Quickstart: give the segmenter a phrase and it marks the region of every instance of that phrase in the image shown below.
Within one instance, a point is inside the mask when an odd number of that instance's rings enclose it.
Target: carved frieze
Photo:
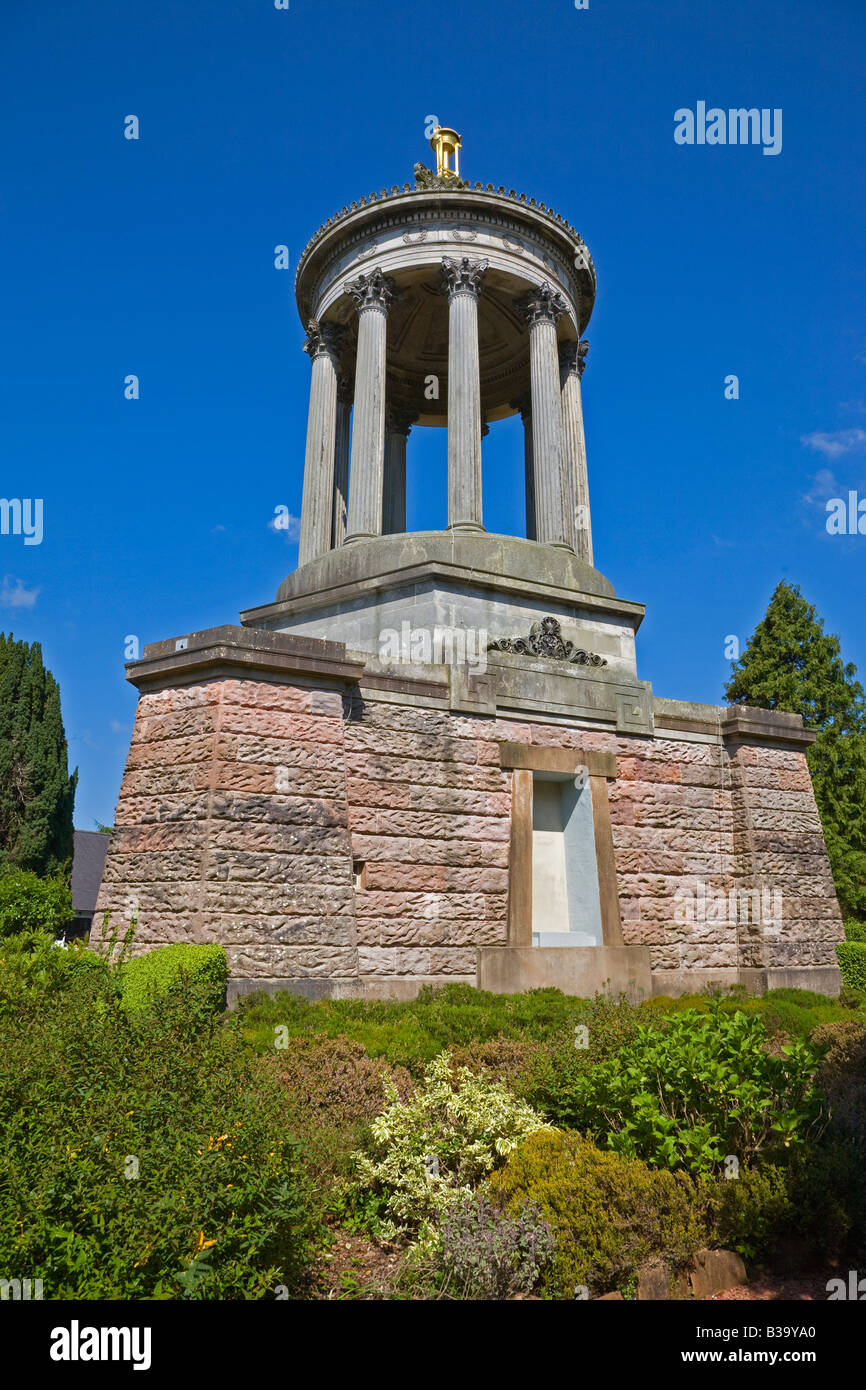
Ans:
[[[584,649],[576,647],[574,643],[562,637],[560,622],[552,616],[548,616],[531,625],[528,637],[502,638],[488,643],[487,650],[513,653],[579,665],[602,667],[607,665],[606,659]]]

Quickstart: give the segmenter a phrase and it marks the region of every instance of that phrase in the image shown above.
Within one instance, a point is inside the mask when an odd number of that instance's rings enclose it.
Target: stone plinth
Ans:
[[[528,977],[591,994],[603,979],[636,979],[656,993],[683,993],[718,981],[760,990],[781,981],[831,991],[838,978],[834,946],[844,936],[804,751],[811,737],[795,716],[655,701],[653,731],[639,734],[557,718],[491,715],[439,666],[388,674],[335,642],[228,626],[154,643],[127,672],[141,694],[97,911],[121,923],[138,910],[137,951],[174,941],[221,942],[229,955],[233,994],[255,985],[319,995],[412,996],[422,984],[464,981],[484,980]],[[557,949],[509,949],[509,893],[520,881],[515,789],[535,769],[581,766],[604,786],[611,863],[598,859],[628,955],[612,947]],[[741,920],[766,889],[776,922]],[[706,911],[714,896],[734,893],[734,921]]]
[[[567,994],[591,996],[598,992],[608,992],[615,998],[624,995],[635,1004],[652,996],[652,984],[649,949],[643,946],[605,947],[543,947],[479,948],[477,958],[477,982],[479,988],[495,993],[518,993],[537,988],[554,987]]]

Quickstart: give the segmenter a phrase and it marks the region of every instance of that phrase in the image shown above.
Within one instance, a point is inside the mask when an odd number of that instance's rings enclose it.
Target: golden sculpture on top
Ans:
[[[461,136],[453,129],[437,126],[434,129],[430,140],[430,144],[436,155],[436,176],[460,179],[459,168],[459,151],[462,146]],[[453,169],[450,164],[452,154],[454,162]]]

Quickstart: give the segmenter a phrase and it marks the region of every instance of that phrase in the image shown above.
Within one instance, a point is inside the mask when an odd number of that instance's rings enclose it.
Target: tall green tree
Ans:
[[[732,674],[724,692],[728,702],[802,714],[804,724],[819,734],[807,756],[839,901],[844,915],[866,918],[866,701],[854,664],[843,662],[839,637],[824,632],[824,623],[816,609],[803,598],[800,588],[782,581],[777,585],[767,610],[738,661],[732,663]]]
[[[62,721],[58,682],[44,666],[40,643],[29,644],[0,633],[0,864],[16,866],[43,876],[70,873],[73,845],[73,805],[78,773],[68,773],[68,749]]]

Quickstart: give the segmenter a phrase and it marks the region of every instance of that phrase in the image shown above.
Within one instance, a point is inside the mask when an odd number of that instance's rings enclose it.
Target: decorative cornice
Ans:
[[[330,356],[335,363],[346,337],[346,330],[342,325],[331,323],[321,323],[313,321],[308,324],[306,338],[302,349],[314,359],[324,355]]]
[[[501,185],[486,184],[450,178],[442,181],[445,187],[412,187],[409,183],[383,188],[378,194],[374,191],[347,206],[321,224],[308,242],[301,254],[296,279],[296,285],[308,255],[319,241],[340,222],[363,208],[421,192],[439,195],[442,191],[456,193],[484,193],[495,199],[513,203],[541,215],[560,231],[572,238],[578,244],[574,259],[575,269],[588,272],[594,285],[596,280],[594,264],[587,245],[571,223],[544,203]]]
[[[607,665],[607,660],[584,649],[576,648],[573,642],[562,638],[560,622],[552,616],[548,616],[532,625],[528,637],[504,638],[488,643],[487,651],[500,651],[566,662],[570,664],[602,667]]]
[[[465,256],[457,260],[445,256],[441,262],[441,272],[442,278],[441,291],[450,299],[460,295],[468,295],[477,300],[479,296],[483,279],[489,266],[488,260],[472,260]]]
[[[376,267],[370,273],[361,275],[356,279],[346,285],[346,290],[354,299],[359,312],[374,309],[387,314],[392,302],[400,297],[396,284],[390,277],[386,277],[380,268]]]
[[[524,317],[530,326],[543,322],[555,323],[567,310],[567,304],[561,293],[553,289],[545,280],[539,287],[533,289],[526,295],[515,303],[515,307]]]

